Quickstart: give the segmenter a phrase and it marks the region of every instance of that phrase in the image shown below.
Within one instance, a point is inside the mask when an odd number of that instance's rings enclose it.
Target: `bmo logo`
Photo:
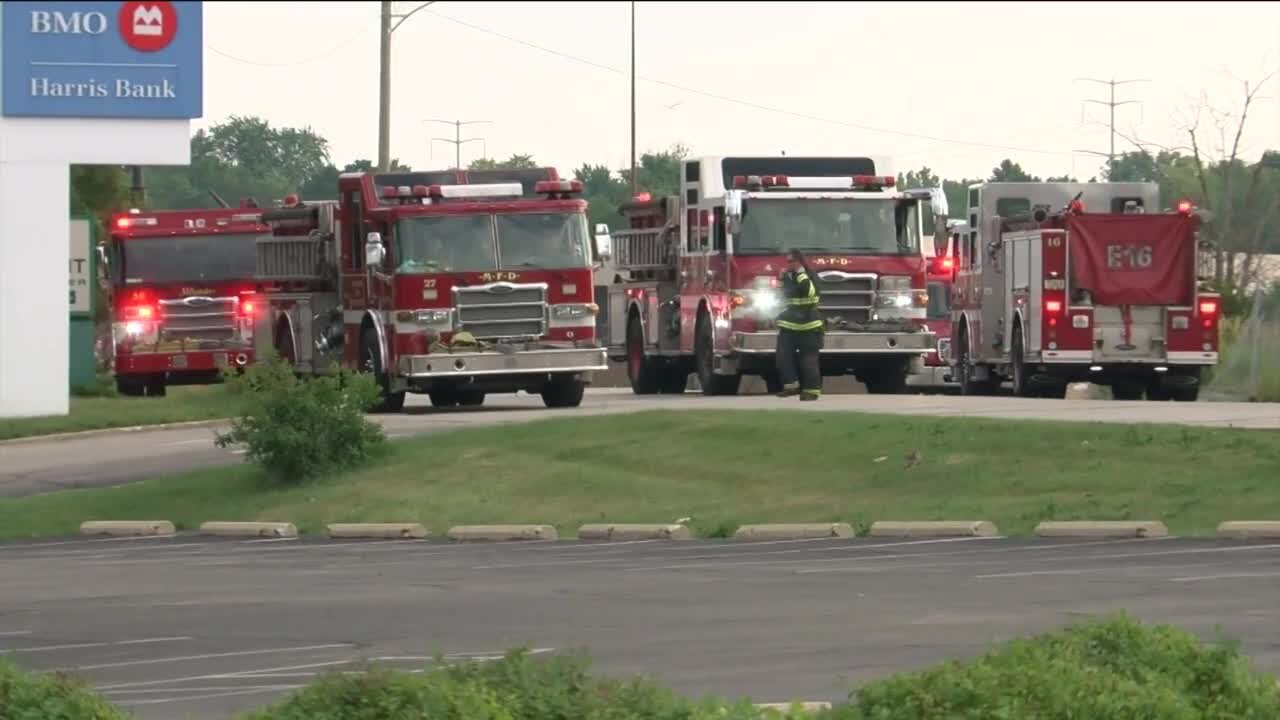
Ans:
[[[171,2],[153,0],[145,1],[122,2],[117,18],[118,29],[122,39],[132,49],[142,52],[155,52],[163,49],[171,43],[176,34],[178,22],[176,12]],[[31,10],[30,15],[30,33],[37,35],[101,35],[107,32],[109,25],[107,14],[95,11],[69,11]]]
[[[118,16],[119,31],[126,44],[135,50],[142,52],[153,52],[161,50],[168,46],[176,34],[178,22],[176,12],[171,2],[151,1],[135,1],[122,3]]]

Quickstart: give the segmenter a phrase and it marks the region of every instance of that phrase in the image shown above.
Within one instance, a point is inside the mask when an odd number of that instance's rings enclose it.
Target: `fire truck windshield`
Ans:
[[[256,234],[229,234],[131,238],[116,242],[120,261],[112,267],[125,284],[235,281],[252,279],[256,271]]]
[[[880,199],[780,199],[752,198],[744,204],[744,214],[740,232],[735,240],[735,253],[744,255],[761,254],[783,254],[791,247],[807,252],[878,255],[914,255],[920,252],[917,201]]]
[[[494,215],[419,216],[401,219],[397,225],[396,242],[398,273],[462,272],[514,268],[568,268],[589,266],[591,255],[585,215],[579,213],[513,213]]]

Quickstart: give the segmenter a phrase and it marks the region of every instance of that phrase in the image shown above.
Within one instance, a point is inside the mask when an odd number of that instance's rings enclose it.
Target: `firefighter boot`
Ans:
[[[819,391],[804,390],[800,395],[800,401],[815,401],[819,399],[820,395]]]
[[[777,397],[784,398],[793,397],[800,394],[800,388],[798,383],[790,384],[784,385],[782,391],[776,394]]]

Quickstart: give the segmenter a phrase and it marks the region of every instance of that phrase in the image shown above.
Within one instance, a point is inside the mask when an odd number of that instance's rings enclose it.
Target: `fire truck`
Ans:
[[[275,351],[304,375],[351,368],[374,374],[384,394],[378,412],[399,412],[408,392],[428,394],[433,407],[480,406],[488,393],[525,391],[540,393],[546,407],[578,407],[594,372],[607,370],[605,350],[597,340],[593,280],[594,249],[579,181],[561,180],[554,168],[518,170],[347,173],[339,176],[337,201],[304,202],[291,195],[282,207],[263,211],[272,234],[258,241],[256,276],[264,302],[257,335],[260,353]]]
[[[250,200],[238,208],[156,211],[131,210],[111,217],[108,242],[99,250],[111,282],[113,365],[118,392],[131,396],[164,396],[167,386],[218,383],[224,368],[245,368],[253,361],[255,241],[267,232]]]
[[[1217,364],[1220,296],[1204,289],[1200,268],[1199,216],[1186,201],[1173,210],[1160,211],[1158,188],[1155,183],[986,183],[969,187],[969,231],[961,244],[953,307],[952,366],[965,394],[993,393],[1000,381],[1007,378],[1018,396],[1063,397],[1067,383],[1081,381],[1110,386],[1114,399],[1196,401],[1203,369]]]
[[[705,395],[735,395],[745,374],[762,376],[771,392],[781,389],[774,362],[777,337],[775,320],[782,307],[778,280],[789,248],[803,250],[821,288],[820,314],[826,325],[820,365],[824,376],[854,374],[873,394],[902,392],[908,375],[923,368],[923,355],[934,347],[935,335],[926,328],[926,264],[921,203],[929,200],[938,218],[946,218],[945,198],[939,189],[898,191],[886,161],[868,157],[707,157],[684,160],[678,195],[655,198],[644,193],[619,208],[630,227],[611,235],[613,278],[607,302],[610,356],[627,364],[631,387],[636,394],[684,392],[691,372]]]
[[[967,224],[961,220],[947,220],[948,244],[939,254],[932,245],[927,246],[929,267],[927,280],[928,302],[926,313],[927,326],[936,336],[936,346],[925,354],[923,372],[908,377],[908,385],[912,388],[931,391],[953,390],[959,387],[951,371],[949,356],[951,340],[951,301],[955,276],[956,252],[962,238],[967,232]]]

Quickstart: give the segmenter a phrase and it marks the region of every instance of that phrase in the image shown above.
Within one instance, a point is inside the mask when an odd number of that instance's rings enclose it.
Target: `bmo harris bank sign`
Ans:
[[[191,119],[202,117],[203,35],[201,2],[132,1],[128,2],[8,2],[0,3],[0,74],[4,116],[89,118],[160,119]]]

